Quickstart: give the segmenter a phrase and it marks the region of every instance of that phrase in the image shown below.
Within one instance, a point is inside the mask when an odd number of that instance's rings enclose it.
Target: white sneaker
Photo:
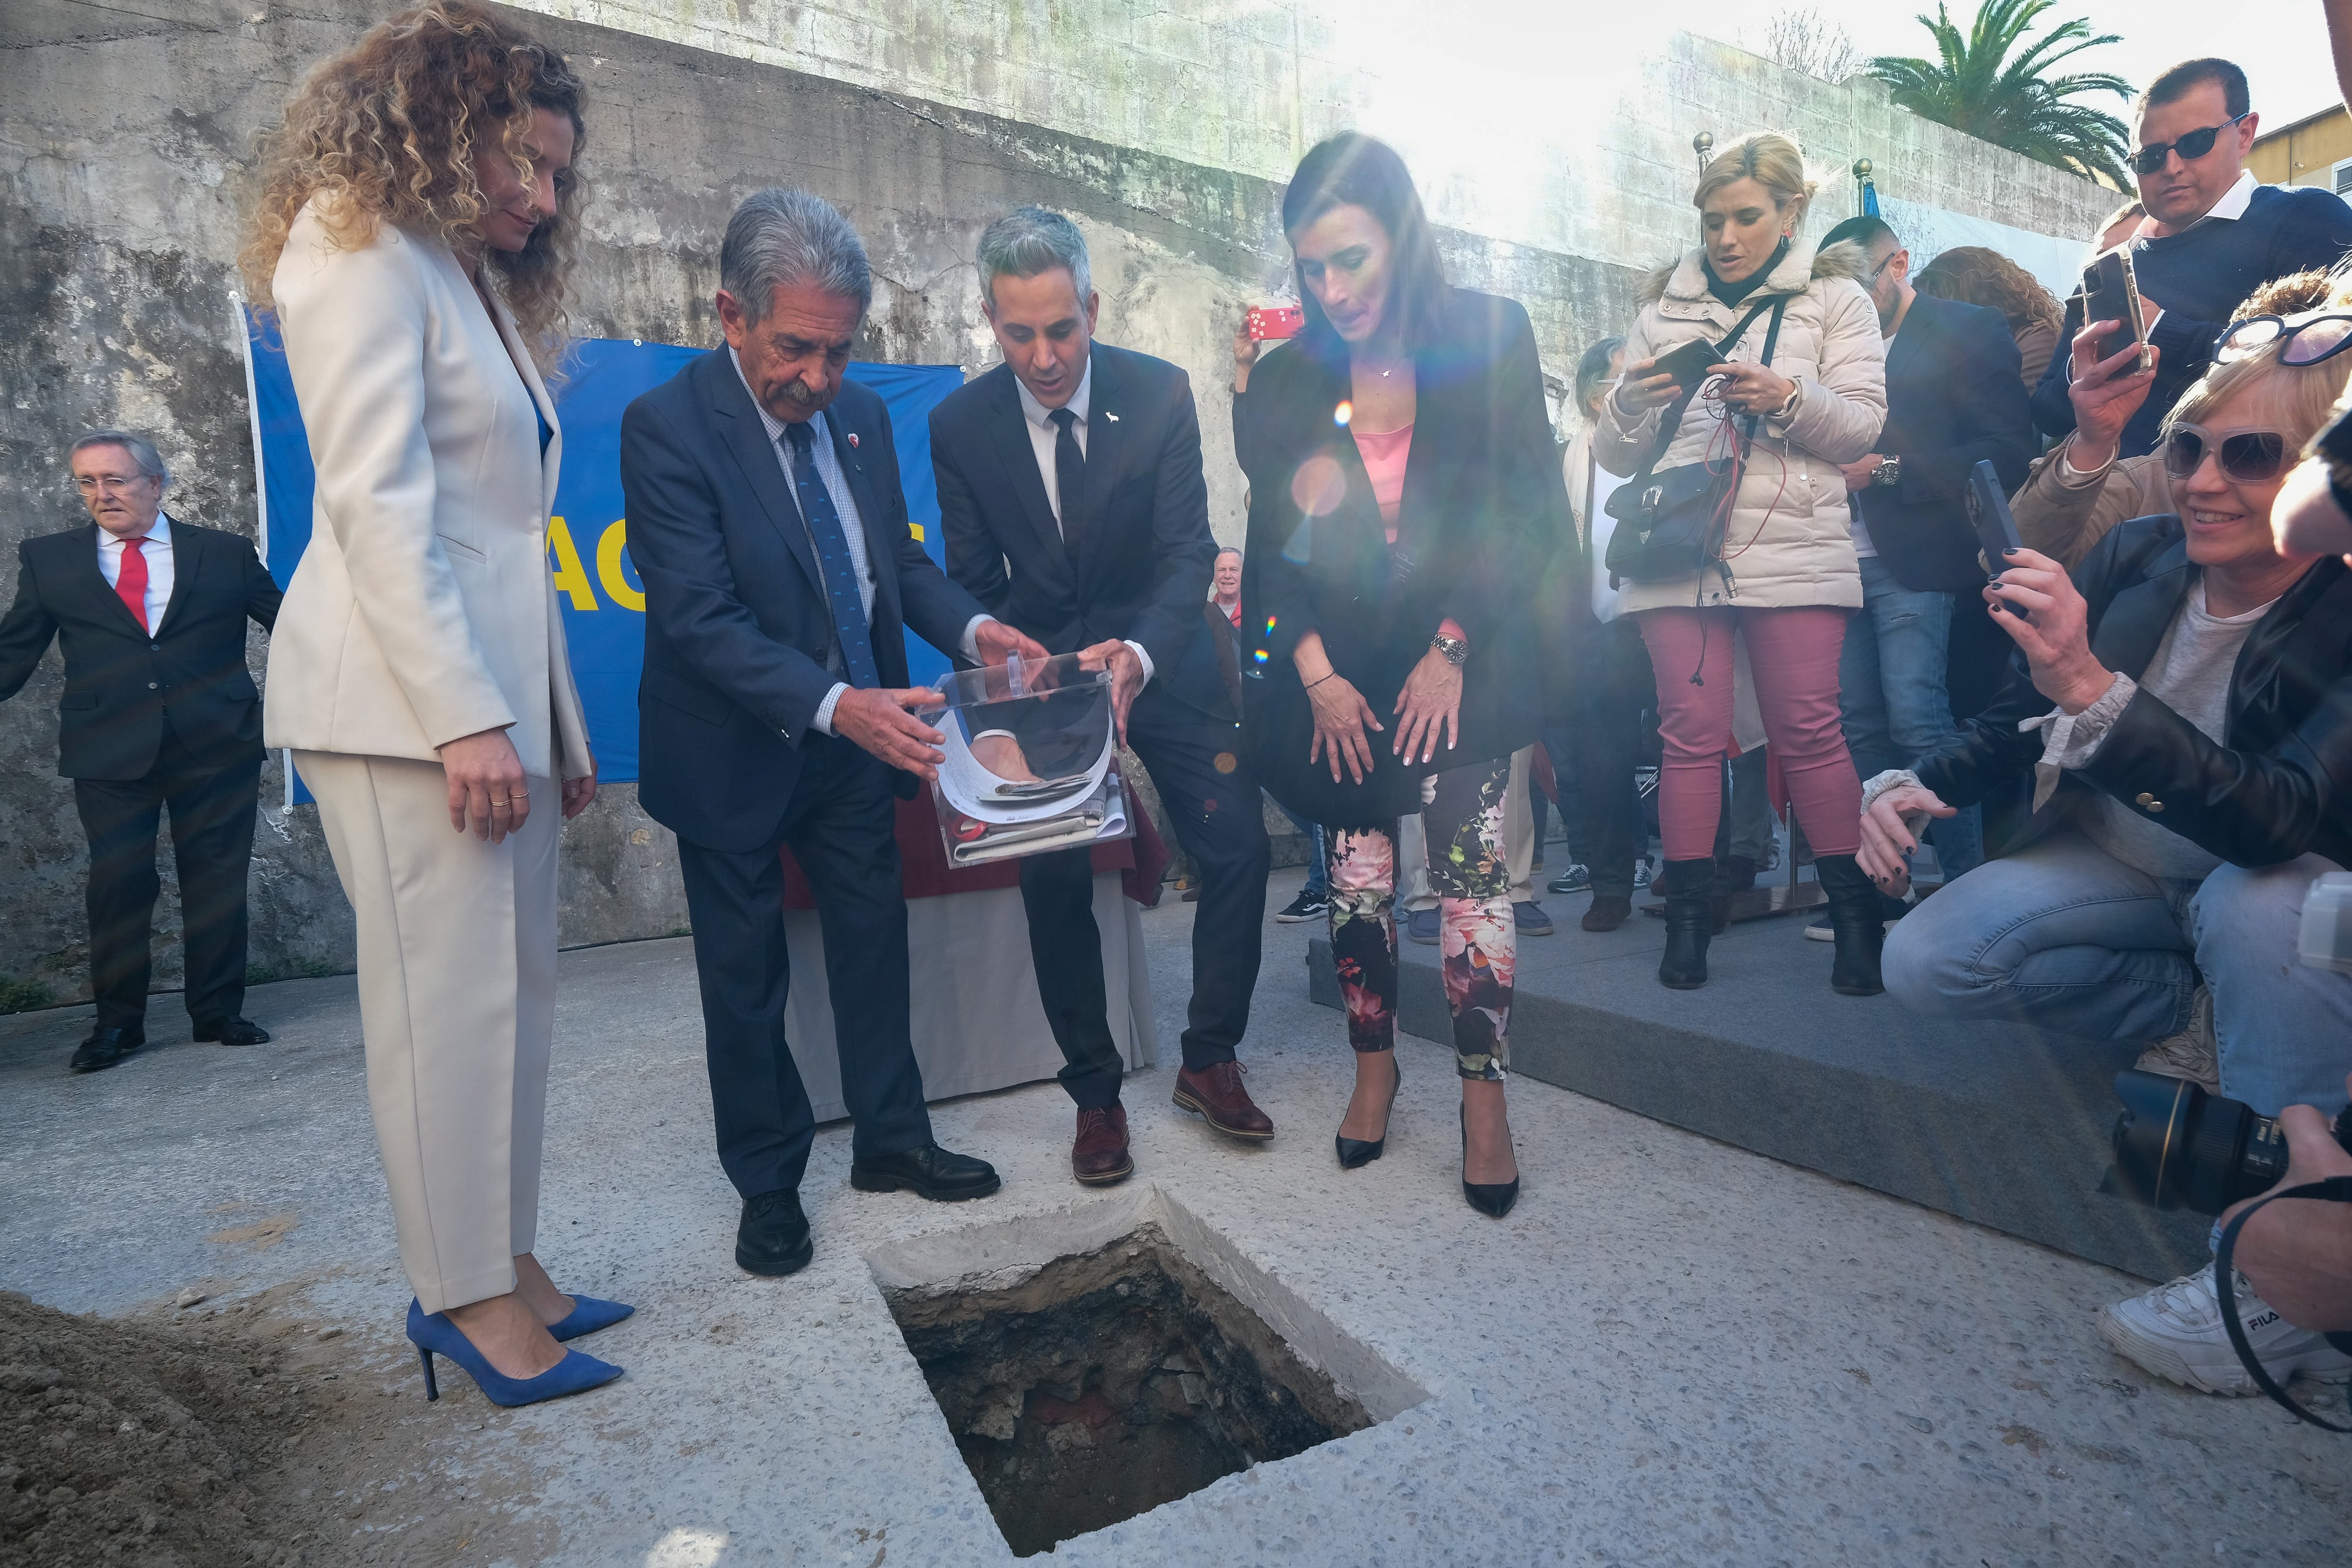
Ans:
[[[2249,1396],[2261,1391],[2237,1358],[2222,1322],[2215,1288],[2213,1265],[2140,1295],[2101,1309],[2097,1329],[2111,1348],[2152,1374],[2191,1388],[2225,1396]],[[2352,1357],[2334,1349],[2321,1333],[2294,1328],[2260,1300],[2238,1274],[2236,1303],[2250,1347],[2273,1380],[2283,1386],[2298,1373],[2322,1382],[2339,1383],[2352,1379]]]
[[[2188,1027],[2179,1033],[2147,1046],[2134,1065],[2139,1071],[2195,1082],[2210,1092],[2219,1094],[2218,1051],[2210,989],[2200,984],[2195,991]]]

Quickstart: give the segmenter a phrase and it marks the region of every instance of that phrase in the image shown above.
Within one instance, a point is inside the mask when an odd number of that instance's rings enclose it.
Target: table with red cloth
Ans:
[[[1038,998],[1016,858],[963,869],[950,865],[929,790],[897,803],[896,833],[908,911],[912,1037],[928,1098],[936,1100],[1049,1079],[1064,1066]],[[1101,945],[1110,1029],[1129,1071],[1150,1066],[1156,1059],[1150,990],[1139,911],[1156,904],[1170,857],[1149,815],[1139,810],[1130,788],[1127,805],[1135,837],[1094,846],[1094,914]],[[827,1122],[845,1115],[820,926],[811,887],[787,849],[782,852],[790,985],[786,1027],[793,1055],[816,1118]]]

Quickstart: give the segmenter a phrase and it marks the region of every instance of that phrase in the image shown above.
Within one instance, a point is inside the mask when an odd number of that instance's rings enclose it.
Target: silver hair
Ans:
[[[768,187],[744,199],[730,219],[720,252],[720,286],[738,302],[749,325],[755,326],[766,318],[776,287],[805,283],[834,296],[856,300],[861,316],[870,308],[873,294],[872,273],[866,252],[857,233],[831,204],[803,189]]]
[[[1215,559],[1220,559],[1225,555],[1233,555],[1238,559],[1244,557],[1244,552],[1239,547],[1227,545],[1219,549],[1213,559],[1213,566]]]
[[[72,444],[68,456],[89,448],[104,445],[119,446],[127,452],[142,475],[165,483],[169,482],[169,471],[156,447],[146,437],[123,430],[108,428],[91,431],[80,436]]]
[[[1033,277],[1056,267],[1066,268],[1072,277],[1076,298],[1082,310],[1092,288],[1087,245],[1076,225],[1063,214],[1033,205],[1020,208],[991,223],[981,234],[975,256],[982,297],[992,310],[994,307],[993,284],[998,277]]]

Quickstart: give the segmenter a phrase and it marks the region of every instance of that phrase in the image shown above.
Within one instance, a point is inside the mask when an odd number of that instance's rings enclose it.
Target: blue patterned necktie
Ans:
[[[793,473],[800,507],[813,539],[851,685],[862,689],[878,688],[880,682],[867,622],[841,517],[814,463],[813,432],[808,422],[787,423],[784,430],[792,449]]]

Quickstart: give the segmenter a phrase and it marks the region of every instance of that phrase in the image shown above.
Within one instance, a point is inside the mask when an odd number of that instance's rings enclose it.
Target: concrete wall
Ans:
[[[1377,44],[1381,61],[1409,58],[1426,25],[1408,7],[1375,5],[1345,28],[1311,7],[1097,5],[877,5],[860,9],[685,2],[562,6],[627,31],[534,17],[584,68],[593,103],[583,165],[594,174],[581,325],[592,335],[710,343],[716,245],[733,201],[758,185],[796,181],[836,201],[867,237],[881,283],[861,357],[983,367],[993,361],[968,258],[980,225],[1023,200],[1071,211],[1093,245],[1107,338],[1185,364],[1199,388],[1215,530],[1239,538],[1241,478],[1228,461],[1228,341],[1240,309],[1286,287],[1275,183],[1302,142],[1355,117],[1404,142],[1427,179],[1454,277],[1526,302],[1556,380],[1583,344],[1629,317],[1637,269],[1683,243],[1691,128],[1790,124],[1823,157],[1873,156],[1888,191],[2061,231],[2105,205],[2057,174],[1891,111],[1874,88],[1829,88],[1713,43],[1670,36],[1622,69],[1586,50],[1578,78],[1465,74],[1497,52],[1472,28],[1440,29],[1454,54],[1432,58],[1456,95],[1441,100],[1349,56]],[[79,429],[119,423],[152,432],[179,476],[167,504],[194,522],[252,532],[255,506],[242,373],[231,326],[232,265],[253,135],[276,117],[299,72],[392,7],[342,0],[294,8],[257,0],[157,0],[142,14],[79,0],[12,0],[0,10],[0,549],[79,519],[59,455]],[[82,848],[68,786],[54,776],[56,654],[23,694],[0,708],[0,976],[83,996]],[[618,786],[565,833],[562,936],[574,944],[665,934],[685,925],[672,842]],[[255,966],[279,974],[347,967],[352,934],[310,808],[264,810],[253,873]],[[167,874],[157,979],[176,981],[175,906]]]
[[[2334,170],[2338,163],[2352,157],[2352,115],[2339,103],[2305,119],[2258,137],[2245,162],[2262,183],[2282,184],[2314,184],[2334,190]]]

